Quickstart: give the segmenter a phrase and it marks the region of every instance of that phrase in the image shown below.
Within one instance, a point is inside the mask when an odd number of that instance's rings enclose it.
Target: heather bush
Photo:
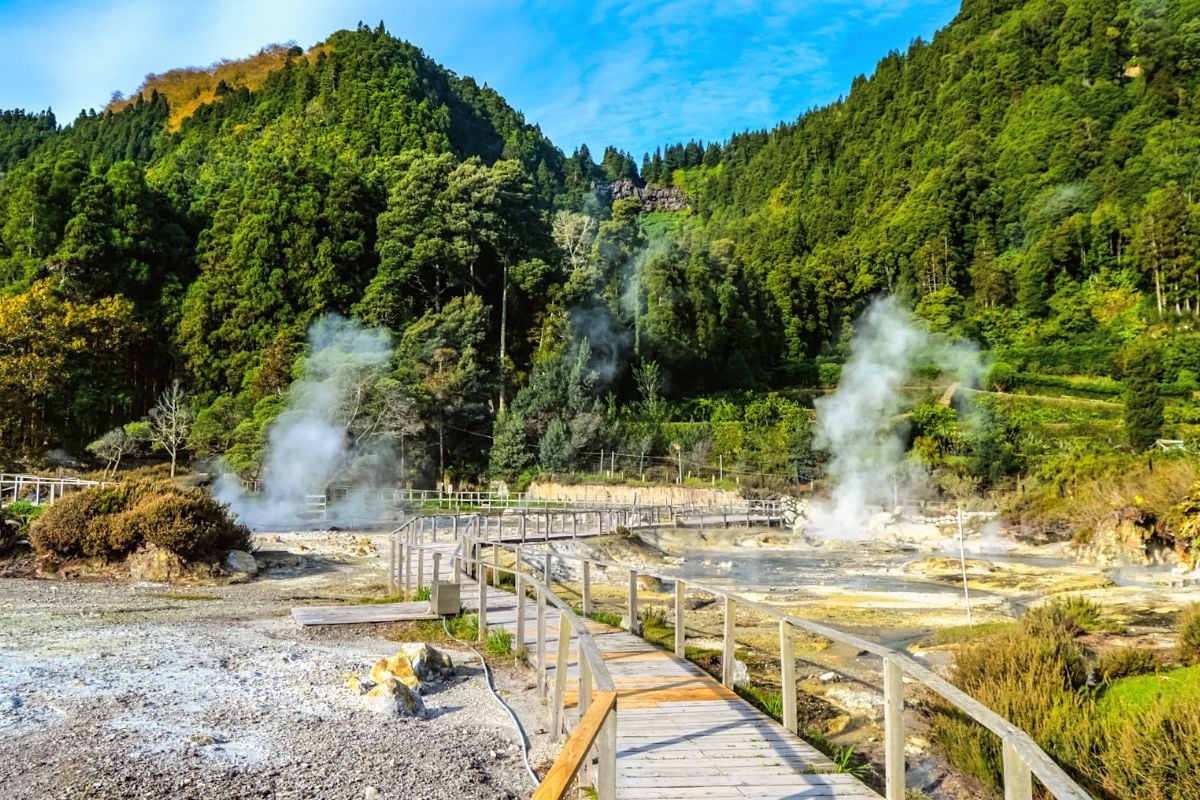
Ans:
[[[1120,647],[1101,653],[1094,666],[1094,674],[1097,681],[1110,682],[1123,678],[1157,672],[1164,667],[1162,656],[1155,650],[1136,647]]]
[[[1186,665],[1200,664],[1200,602],[1189,606],[1181,613],[1179,621],[1179,630],[1176,648],[1176,654],[1179,661]]]
[[[30,539],[36,551],[66,557],[84,556],[114,559],[123,557],[144,543],[170,550],[188,560],[216,556],[230,549],[250,549],[250,538],[248,530],[230,520],[225,508],[204,492],[178,489],[160,480],[131,480],[114,486],[97,487],[66,495],[46,511],[30,528]]]

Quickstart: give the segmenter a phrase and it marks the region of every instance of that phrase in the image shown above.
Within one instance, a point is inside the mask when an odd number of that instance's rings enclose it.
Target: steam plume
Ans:
[[[836,392],[816,401],[817,427],[814,444],[832,455],[826,471],[832,488],[829,501],[815,503],[810,512],[810,528],[822,538],[864,538],[870,534],[868,522],[874,514],[893,505],[895,492],[910,495],[924,490],[924,469],[905,458],[905,445],[897,418],[902,406],[901,388],[916,365],[924,363],[953,373],[960,382],[974,383],[980,372],[978,355],[973,347],[932,334],[890,296],[874,302],[856,324],[849,360],[845,363]]]

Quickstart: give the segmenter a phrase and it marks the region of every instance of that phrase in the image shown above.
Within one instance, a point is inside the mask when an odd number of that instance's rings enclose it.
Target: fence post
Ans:
[[[726,596],[724,612],[723,648],[722,669],[722,684],[728,688],[732,688],[734,684],[735,636],[735,616],[736,610],[734,601]]]
[[[569,659],[570,635],[571,628],[566,611],[560,611],[559,619],[557,655],[555,665],[554,691],[552,705],[552,732],[556,741],[561,741],[563,729],[565,704],[565,692]]]
[[[1004,796],[1005,800],[1031,800],[1033,795],[1032,788],[1032,778],[1030,770],[1018,752],[1005,740],[1002,749],[1003,754]]]
[[[413,592],[411,587],[412,581],[412,545],[407,542],[402,542],[401,545],[403,553],[404,569],[404,585],[406,598],[411,597]]]
[[[500,574],[499,569],[501,548],[499,543],[493,545],[492,549],[493,551],[493,585],[498,589],[500,585]]]
[[[416,591],[419,593],[424,583],[424,550],[418,549],[416,554],[417,564],[417,580]]]
[[[538,588],[537,621],[537,653],[538,665],[537,686],[540,696],[544,696],[546,680],[547,659],[545,642],[546,638],[546,612],[547,608],[544,588]]]
[[[601,732],[600,739],[599,775],[596,787],[599,800],[615,800],[616,794],[617,718],[616,710],[614,709],[607,716]]]
[[[683,580],[676,579],[674,590],[674,619],[675,655],[681,658],[685,657],[686,651],[686,632],[684,624],[684,618],[686,585]]]
[[[592,611],[591,583],[590,574],[591,562],[585,559],[582,566],[582,595],[583,613],[585,617],[590,615]]]
[[[389,536],[389,574],[388,587],[389,595],[395,595],[397,591],[396,583],[397,573],[397,545],[396,536],[394,533]]]
[[[436,584],[439,580],[439,574],[441,553],[436,551],[432,553],[433,562],[432,567],[432,573],[431,584]]]
[[[794,644],[794,639],[790,624],[785,620],[779,620],[779,627],[781,662],[783,716],[783,725],[792,733],[798,733]]]
[[[454,583],[462,583],[462,565],[466,550],[467,535],[463,534],[456,538],[458,542],[458,557],[454,559]]]
[[[518,549],[515,565],[515,590],[517,598],[516,619],[516,647],[518,651],[525,646],[526,613],[523,576],[520,568],[521,564],[520,553]]]
[[[885,766],[886,796],[887,800],[904,800],[905,790],[905,769],[903,709],[904,703],[903,674],[899,666],[889,658],[884,658],[885,745]],[[1006,772],[1008,763],[1007,757],[1005,760]]]
[[[637,620],[637,572],[630,568],[629,573],[628,600],[628,630],[636,634]]]
[[[482,643],[486,641],[487,633],[487,583],[482,573],[477,581],[479,610],[478,617],[478,631],[477,640]]]

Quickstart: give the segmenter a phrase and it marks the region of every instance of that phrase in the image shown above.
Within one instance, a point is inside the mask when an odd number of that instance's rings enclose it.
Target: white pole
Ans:
[[[960,561],[962,570],[964,594],[969,625],[973,625],[973,619],[969,593],[965,554],[965,539],[962,510],[960,504],[957,509],[957,522],[959,535],[960,553]]]

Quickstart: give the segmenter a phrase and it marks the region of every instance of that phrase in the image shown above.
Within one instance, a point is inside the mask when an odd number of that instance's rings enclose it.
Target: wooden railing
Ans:
[[[526,572],[518,560],[511,568],[484,561],[478,538],[469,532],[478,529],[480,515],[465,517],[461,526],[456,516],[454,530],[462,529],[452,555],[455,582],[460,582],[469,572],[478,580],[477,635],[479,642],[487,641],[489,610],[486,571],[491,570],[495,584],[502,573],[513,575],[517,601],[514,640],[516,648],[523,648],[526,640],[527,594],[531,592],[536,602],[536,669],[538,690],[551,707],[551,734],[561,740],[570,727],[566,707],[567,676],[573,642],[578,671],[577,723],[555,762],[534,796],[540,800],[561,800],[577,776],[592,783],[600,800],[614,800],[616,793],[616,761],[617,691],[601,654],[584,621],[552,591],[549,553],[542,577]],[[433,583],[439,580],[441,552],[435,548],[437,527],[423,525],[416,516],[390,534],[389,585],[395,592],[402,584],[410,595],[414,576],[418,587],[424,585],[424,553],[431,550]],[[547,621],[552,609],[558,613],[558,631],[553,682],[550,686]],[[432,533],[432,541],[426,542],[425,533]]]

